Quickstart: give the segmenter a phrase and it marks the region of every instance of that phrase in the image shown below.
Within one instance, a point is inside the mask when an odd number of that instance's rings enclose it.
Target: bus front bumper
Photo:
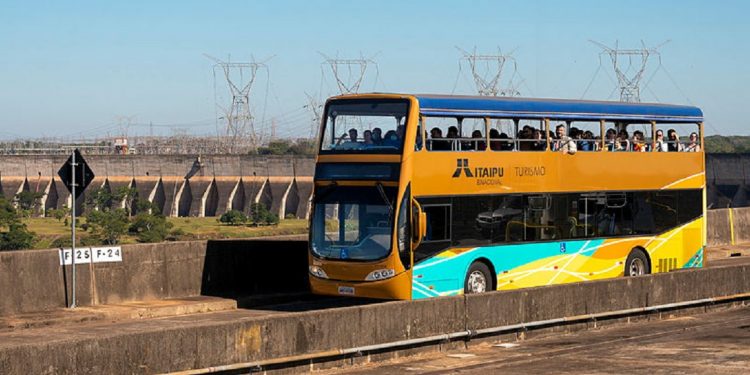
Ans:
[[[323,295],[342,296],[371,298],[382,299],[397,299],[406,300],[411,299],[411,271],[406,271],[386,280],[376,281],[345,281],[324,279],[309,275],[311,290],[313,294]]]

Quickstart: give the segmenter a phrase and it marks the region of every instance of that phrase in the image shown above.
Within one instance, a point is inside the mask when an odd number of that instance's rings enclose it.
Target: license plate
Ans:
[[[355,290],[354,287],[344,286],[339,286],[338,289],[338,293],[344,295],[353,295],[355,294]]]

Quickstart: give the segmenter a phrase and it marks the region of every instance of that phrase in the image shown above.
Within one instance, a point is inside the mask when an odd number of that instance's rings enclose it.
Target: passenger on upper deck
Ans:
[[[443,135],[441,129],[435,127],[430,130],[430,137],[429,150],[434,151],[443,151],[450,150],[450,143],[443,139]]]
[[[611,128],[606,131],[606,145],[607,151],[621,151],[621,145],[618,140],[616,131]]]
[[[563,124],[559,124],[556,128],[556,134],[557,138],[553,144],[553,151],[559,151],[563,153],[574,154],[577,150],[576,142],[572,139],[566,135],[566,126]]]
[[[618,135],[617,139],[620,146],[619,150],[626,151],[631,151],[631,147],[629,138],[629,134],[625,128],[621,129]]]
[[[372,131],[372,137],[374,145],[381,145],[383,140],[382,133],[382,129],[378,127],[374,127]]]
[[[449,138],[449,150],[457,150],[459,146],[457,141],[454,140],[459,138],[458,128],[455,126],[450,126],[447,133],[446,138]]]
[[[386,132],[382,145],[397,148],[401,147],[400,146],[400,141],[396,131],[392,130],[390,130]]]
[[[668,151],[673,152],[684,151],[683,144],[679,141],[679,137],[674,129],[669,129],[667,133],[668,135],[668,145],[667,147]]]
[[[493,128],[494,129],[490,129],[489,133],[490,143],[490,149],[495,151],[502,150],[502,142],[498,140],[500,138],[500,134],[498,130]]]
[[[538,151],[542,151],[546,149],[546,144],[542,136],[542,131],[538,129],[534,129],[532,133],[532,136],[535,141],[532,145],[532,150]]]
[[[373,146],[374,144],[372,136],[372,131],[368,130],[365,130],[363,134],[364,140],[363,142],[365,146]]]
[[[663,130],[659,129],[657,130],[656,131],[656,136],[655,143],[653,151],[656,152],[667,152],[668,150],[668,146],[666,142],[664,141],[663,136]]]
[[[581,132],[581,137],[582,141],[578,142],[580,143],[579,149],[583,151],[595,151],[597,145],[594,140],[593,132],[587,130]]]
[[[342,148],[355,148],[359,146],[359,144],[357,141],[358,134],[357,129],[351,128],[348,132],[349,140],[346,140],[347,134],[343,134],[339,139],[336,144],[337,148],[339,146]]]
[[[643,132],[637,130],[633,132],[632,145],[632,151],[637,152],[643,152],[647,151],[647,146],[644,141],[644,137]]]
[[[685,147],[684,151],[689,152],[700,152],[701,148],[701,146],[697,143],[698,141],[698,134],[694,132],[692,132],[689,137],[689,142]]]
[[[480,130],[474,130],[472,133],[472,143],[473,143],[472,147],[473,149],[478,151],[482,151],[486,150],[486,144]]]

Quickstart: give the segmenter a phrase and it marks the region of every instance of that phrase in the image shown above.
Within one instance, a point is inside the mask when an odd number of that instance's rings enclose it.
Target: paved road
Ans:
[[[513,373],[544,374],[602,374],[625,373],[672,374],[750,374],[750,306],[724,311],[658,321],[642,322],[601,329],[508,343],[482,344],[465,351],[426,354],[418,357],[410,357],[380,364],[370,364],[363,367],[337,370],[328,373],[367,374],[491,374]]]

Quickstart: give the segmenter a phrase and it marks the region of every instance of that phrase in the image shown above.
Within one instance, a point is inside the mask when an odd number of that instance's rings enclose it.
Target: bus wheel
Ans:
[[[633,249],[629,255],[625,263],[625,276],[639,276],[651,273],[650,272],[650,267],[649,263],[648,258],[642,250],[638,249]]]
[[[483,293],[493,288],[492,283],[493,283],[490,270],[486,264],[481,262],[474,262],[470,267],[465,278],[464,289],[464,293],[467,294]]]

